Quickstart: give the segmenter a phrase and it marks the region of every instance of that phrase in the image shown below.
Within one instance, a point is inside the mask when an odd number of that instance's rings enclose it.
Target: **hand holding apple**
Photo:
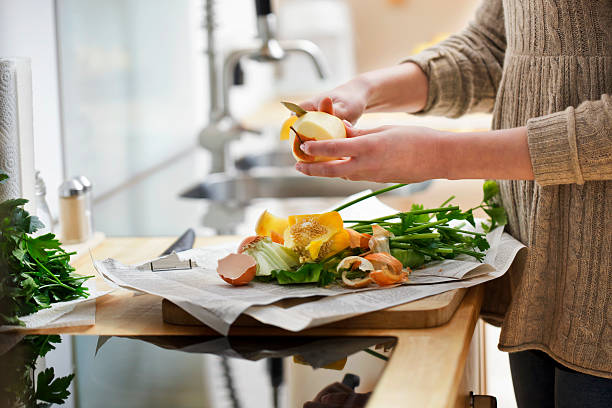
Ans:
[[[281,140],[286,140],[293,136],[292,151],[295,158],[298,162],[319,162],[339,159],[336,157],[331,157],[318,155],[314,156],[306,153],[302,150],[302,144],[309,141],[345,139],[346,135],[345,125],[342,120],[333,115],[333,110],[330,98],[323,105],[324,111],[306,111],[294,104],[284,102],[285,106],[295,112],[297,116],[293,116],[286,120],[281,129]]]

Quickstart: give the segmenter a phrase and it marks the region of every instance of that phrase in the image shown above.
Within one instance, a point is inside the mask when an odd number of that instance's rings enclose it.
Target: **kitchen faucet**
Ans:
[[[229,162],[227,144],[232,140],[238,139],[243,132],[260,133],[260,131],[246,128],[239,123],[232,116],[230,110],[230,89],[233,84],[234,71],[242,58],[247,58],[260,62],[280,62],[289,54],[296,53],[308,56],[312,62],[320,78],[325,80],[328,71],[324,56],[319,47],[311,41],[303,40],[277,40],[276,35],[276,17],[272,11],[270,0],[256,0],[258,41],[254,46],[234,50],[226,56],[223,63],[221,83],[222,89],[219,95],[214,35],[214,0],[206,0],[207,55],[208,59],[210,100],[209,123],[199,134],[199,144],[212,153],[212,165],[211,172],[221,172],[227,170],[226,162]]]

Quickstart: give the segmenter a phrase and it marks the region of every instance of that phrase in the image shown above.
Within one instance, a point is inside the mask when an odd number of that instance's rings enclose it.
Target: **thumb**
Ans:
[[[362,136],[368,133],[368,131],[367,130],[354,128],[351,124],[351,123],[346,120],[343,120],[344,126],[345,124],[346,136],[348,138],[350,138]]]
[[[334,115],[333,100],[329,97],[325,97],[320,101],[319,106],[319,111]]]

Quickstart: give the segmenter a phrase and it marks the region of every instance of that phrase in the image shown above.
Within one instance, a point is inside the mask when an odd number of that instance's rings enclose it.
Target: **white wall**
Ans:
[[[53,0],[0,0],[0,56],[4,57],[17,56],[30,58],[32,67],[33,105],[33,124],[35,144],[35,165],[47,184],[50,208],[53,213],[57,215],[57,189],[62,179],[61,138],[57,75],[54,14]]]

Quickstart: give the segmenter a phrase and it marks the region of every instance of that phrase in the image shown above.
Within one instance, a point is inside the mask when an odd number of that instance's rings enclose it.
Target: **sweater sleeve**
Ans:
[[[535,179],[542,186],[574,183],[581,184],[589,180],[612,180],[612,95],[604,94],[598,101],[585,101],[576,108],[570,107],[563,111],[540,117],[529,119],[527,123],[528,145],[532,163]]]
[[[429,79],[428,97],[425,108],[418,113],[442,116],[458,117],[466,113],[477,112],[491,112],[502,75],[503,63],[506,46],[505,27],[502,0],[483,0],[473,21],[461,33],[451,36],[444,41],[414,56],[408,58],[403,62],[413,62],[420,66]]]

